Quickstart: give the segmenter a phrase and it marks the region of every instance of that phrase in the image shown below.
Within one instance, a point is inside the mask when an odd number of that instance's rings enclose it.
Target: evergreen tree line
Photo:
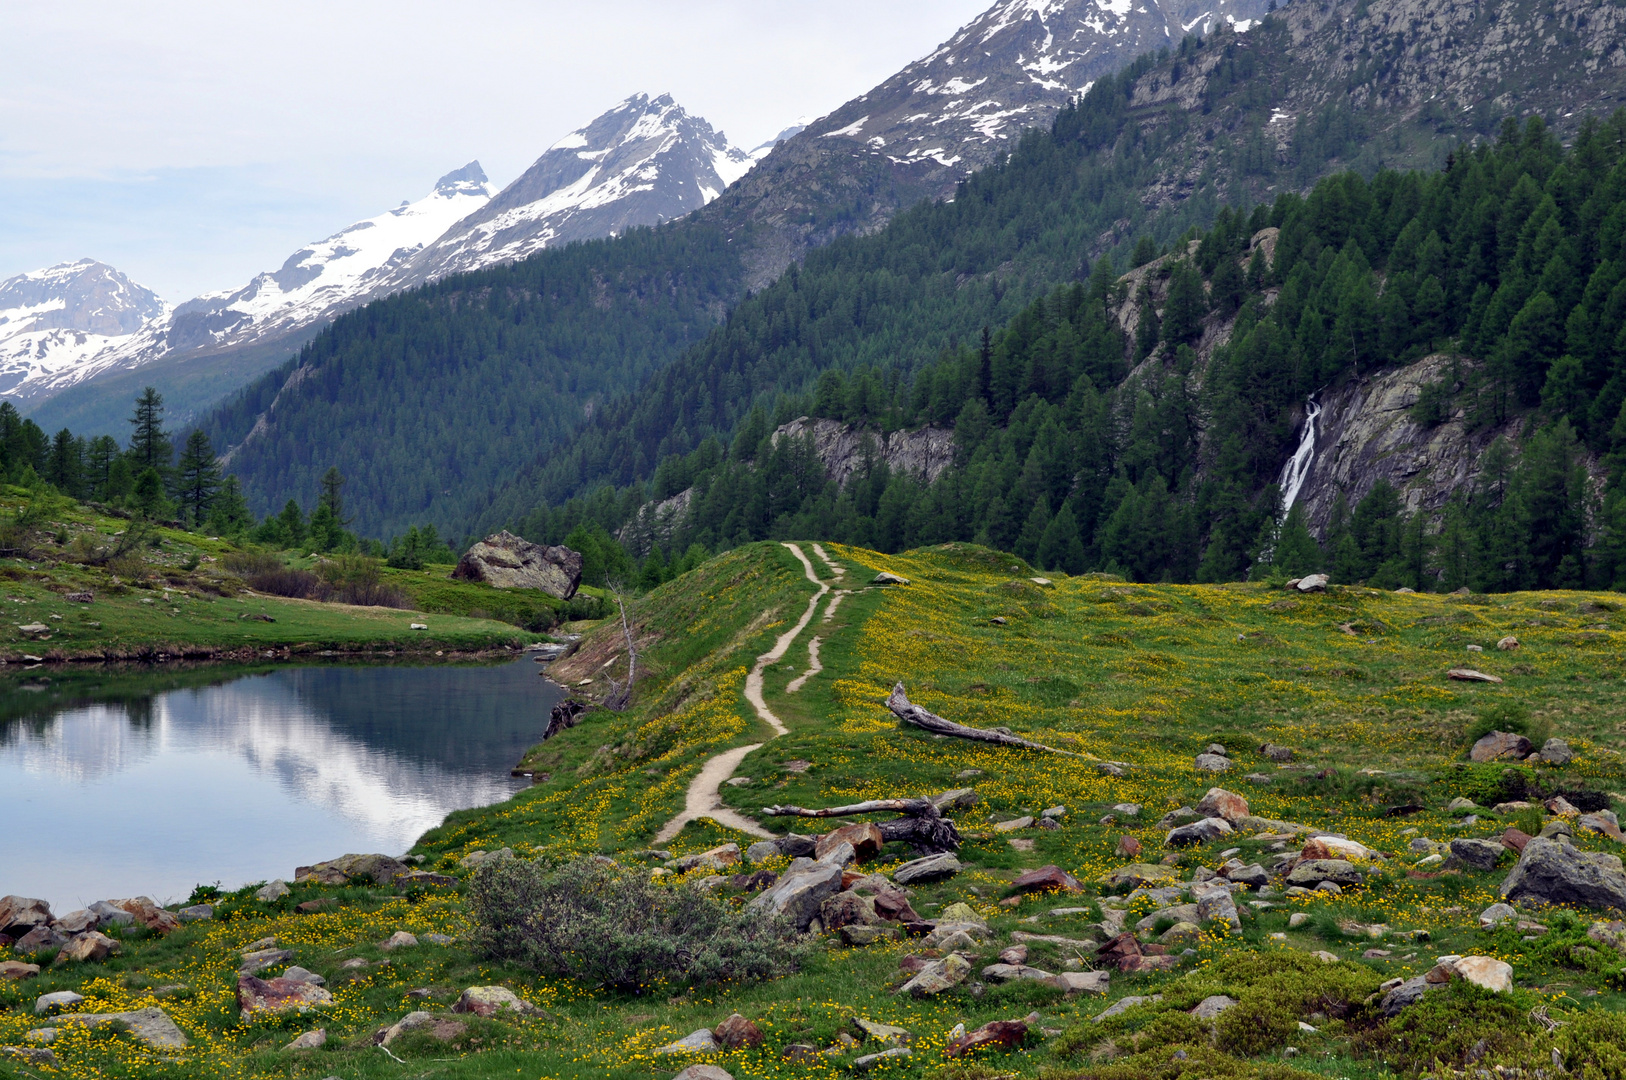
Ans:
[[[811,389],[751,409],[727,442],[712,432],[691,451],[660,457],[646,480],[535,511],[519,523],[525,534],[558,539],[584,523],[609,532],[652,517],[645,505],[692,488],[687,514],[645,530],[668,551],[696,544],[712,549],[764,538],[824,537],[891,550],[950,540],[973,540],[1015,552],[1048,569],[1114,571],[1137,580],[1216,581],[1325,568],[1342,580],[1487,590],[1611,584],[1626,575],[1626,249],[1626,114],[1587,124],[1568,151],[1535,119],[1450,160],[1439,173],[1344,173],[1247,213],[1224,208],[1210,231],[1179,236],[1133,298],[1111,261],[1026,307],[1007,323],[911,373],[873,364],[821,372]],[[1311,537],[1297,509],[1282,522],[1276,481],[1305,398],[1333,383],[1443,350],[1456,357],[1450,377],[1426,390],[1414,413],[1425,426],[1459,414],[1468,431],[1498,432],[1476,481],[1437,516],[1405,513],[1398,492],[1380,483],[1353,507],[1340,501],[1322,543]],[[955,465],[930,485],[871,461],[838,491],[807,440],[772,439],[773,428],[805,412],[886,431],[934,423],[954,426]],[[1200,367],[1194,345],[1215,321],[1232,324],[1228,342]],[[1133,330],[1120,328],[1115,313],[1128,298],[1142,301]],[[1599,461],[1608,481],[1597,499],[1586,464]],[[1253,238],[1276,228],[1273,260]],[[1158,249],[1143,245],[1128,262],[1147,263]]]

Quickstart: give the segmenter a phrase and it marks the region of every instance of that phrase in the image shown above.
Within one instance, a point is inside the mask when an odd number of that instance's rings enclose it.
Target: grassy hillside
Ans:
[[[1620,722],[1622,615],[1614,601],[1581,593],[1419,596],[1345,587],[1305,596],[1259,586],[1132,586],[1097,576],[1034,583],[1029,566],[985,549],[954,544],[892,557],[827,545],[853,591],[825,624],[822,612],[766,675],[765,702],[791,729],[746,758],[725,801],[749,815],[768,802],[816,806],[974,785],[981,801],[958,815],[965,872],[914,891],[913,906],[927,919],[962,901],[989,923],[994,941],[978,949],[978,970],[1019,931],[1082,938],[1116,899],[1100,879],[1131,861],[1113,854],[1122,835],[1138,837],[1150,863],[1168,854],[1157,817],[1197,801],[1215,780],[1194,770],[1192,758],[1214,740],[1227,746],[1236,765],[1219,783],[1246,796],[1255,814],[1342,833],[1393,857],[1367,865],[1362,887],[1247,906],[1237,935],[1207,928],[1172,972],[1112,975],[1108,995],[1070,997],[1039,983],[965,985],[932,999],[893,996],[898,963],[919,941],[849,948],[824,939],[799,974],[762,985],[663,988],[635,998],[478,959],[463,943],[429,945],[423,934],[471,929],[459,891],[299,886],[283,901],[225,898],[214,922],[194,924],[164,940],[127,938],[124,957],[0,985],[0,1044],[24,1045],[35,994],[76,987],[97,1010],[161,1005],[194,1043],[170,1062],[118,1035],[63,1034],[53,1046],[68,1076],[669,1077],[688,1062],[652,1055],[654,1048],[739,1010],[764,1030],[765,1045],[714,1059],[737,1077],[841,1076],[873,1045],[806,1065],[781,1058],[789,1043],[829,1048],[858,1016],[911,1029],[913,1056],[883,1066],[883,1076],[1256,1077],[1436,1075],[1432,1062],[1495,1064],[1550,1067],[1555,1049],[1573,1076],[1621,1076],[1623,957],[1585,935],[1595,912],[1545,912],[1545,931],[1477,928],[1513,858],[1491,873],[1418,867],[1411,839],[1497,836],[1510,823],[1535,831],[1541,810],[1491,812],[1515,778],[1548,789],[1626,790]],[[632,710],[598,713],[530,755],[540,782],[504,805],[456,814],[415,848],[429,868],[463,877],[462,856],[507,845],[520,854],[604,853],[634,867],[708,755],[770,736],[740,694],[750,664],[803,613],[815,589],[784,546],[758,543],[720,557],[642,598],[631,620],[644,676]],[[305,1019],[241,1021],[232,1000],[237,951],[269,934],[328,980],[337,1004]],[[1455,983],[1390,1021],[1368,999],[1385,980],[1422,974],[1443,954],[1495,955],[1513,964],[1516,990],[1500,996]],[[474,1020],[444,1043],[423,1032],[376,1050],[370,1036],[416,1008],[442,1015],[464,986],[506,984],[547,1013],[529,1020]],[[1001,726],[1079,757],[969,744],[900,728],[878,701],[900,679],[916,702],[964,724]],[[1576,758],[1566,767],[1465,763],[1469,728],[1484,717],[1568,739]],[[590,695],[625,677],[625,637],[608,621],[552,673]],[[941,1054],[952,1027],[1040,1014],[1025,1047],[948,1063]],[[1220,865],[1222,850],[1268,864],[1280,841],[1247,831],[1174,856],[1182,876]],[[1052,862],[1079,877],[1082,896],[1012,892],[1016,874]],[[1221,992],[1240,1002],[1213,1034],[1183,1011]],[[701,821],[669,845],[680,856],[740,836]],[[1061,828],[995,831],[993,823],[1063,805]],[[1035,942],[1028,963],[1056,972],[1077,949]],[[317,1025],[329,1035],[322,1050],[287,1053],[276,1048]],[[816,632],[825,670],[789,695]],[[1121,997],[1163,995],[1104,1024],[1092,1018]],[[1444,673],[1464,663],[1505,679],[1500,685],[1454,682]],[[373,944],[404,928],[426,943],[386,954]],[[1469,827],[1446,804],[1463,796],[1481,805]],[[883,568],[911,579],[907,586],[864,588]],[[326,895],[341,905],[303,916],[292,905]],[[1285,766],[1259,755],[1266,741],[1297,752]],[[909,854],[896,844],[868,866],[884,872]],[[1604,850],[1614,843],[1576,828],[1578,848]],[[1102,822],[1123,801],[1143,804],[1141,815]],[[1153,909],[1141,898],[1129,906],[1130,924]],[[1533,1009],[1562,1023],[1548,1036]],[[1521,647],[1498,652],[1495,641],[1511,633]],[[1102,761],[1122,762],[1124,777],[1103,774]]]

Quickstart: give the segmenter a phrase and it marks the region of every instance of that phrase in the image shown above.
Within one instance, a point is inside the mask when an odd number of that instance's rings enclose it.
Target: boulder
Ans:
[[[1202,897],[1197,904],[1199,922],[1216,922],[1225,924],[1231,933],[1239,933],[1242,929],[1240,915],[1230,892],[1215,890]]]
[[[418,946],[418,940],[413,934],[403,931],[396,931],[386,940],[380,943],[378,947],[385,951],[392,951],[398,948]]]
[[[704,1063],[689,1066],[674,1076],[673,1080],[734,1080],[732,1074],[717,1066]]]
[[[318,884],[329,885],[343,885],[353,878],[367,878],[379,885],[387,885],[399,876],[411,872],[411,867],[390,856],[379,854],[347,854],[338,858],[295,869],[296,883],[311,878]]]
[[[653,1053],[665,1055],[709,1053],[718,1052],[721,1048],[711,1030],[702,1028],[695,1031],[681,1039],[657,1048]]]
[[[1124,834],[1119,837],[1115,850],[1118,857],[1133,858],[1139,855],[1143,849],[1139,840],[1132,835]]]
[[[883,922],[876,910],[873,900],[849,890],[828,897],[820,904],[819,917],[826,930],[836,930],[846,926],[874,926]]]
[[[1626,953],[1626,923],[1619,920],[1607,921],[1600,920],[1593,923],[1588,930],[1588,938],[1600,945]]]
[[[1269,876],[1261,864],[1252,864],[1229,870],[1226,874],[1228,880],[1241,884],[1248,888],[1257,889],[1265,887],[1269,882]]]
[[[70,939],[52,927],[45,924],[34,927],[20,937],[14,944],[15,951],[24,955],[30,955],[50,949],[61,949]]]
[[[1363,875],[1347,860],[1302,860],[1290,871],[1286,880],[1289,885],[1313,888],[1323,882],[1329,881],[1340,886],[1359,884],[1364,880]]]
[[[1546,764],[1556,766],[1565,766],[1573,759],[1573,752],[1565,740],[1555,737],[1547,740],[1543,745],[1540,752],[1541,761]]]
[[[1208,753],[1204,753],[1196,756],[1194,763],[1195,768],[1199,771],[1219,773],[1229,771],[1232,763],[1226,756]]]
[[[857,861],[857,853],[852,844],[844,841],[827,848],[817,859],[817,863],[835,866],[844,870]]]
[[[187,922],[211,920],[214,914],[214,905],[202,904],[184,907],[175,912],[181,922]]]
[[[162,908],[149,898],[144,896],[133,898],[109,901],[115,908],[129,913],[137,923],[154,932],[165,935],[180,928],[181,922],[174,914]]]
[[[995,983],[1005,983],[1023,980],[1047,980],[1054,977],[1052,973],[1022,964],[997,963],[983,967],[981,974],[985,980]]]
[[[1488,871],[1494,869],[1505,849],[1499,841],[1476,839],[1455,839],[1450,842],[1450,857],[1447,861],[1447,866],[1465,866],[1478,871]]]
[[[905,1028],[854,1017],[852,1021],[854,1027],[865,1041],[885,1046],[905,1046],[912,1043],[912,1033]]]
[[[530,1016],[539,1010],[504,986],[476,986],[465,989],[452,1007],[452,1012],[471,1014],[483,1017],[490,1017],[500,1012],[510,1012]]]
[[[1209,789],[1202,800],[1196,805],[1195,810],[1205,817],[1219,817],[1233,824],[1239,820],[1249,815],[1249,804],[1243,796],[1216,787]]]
[[[1402,982],[1388,991],[1381,1001],[1380,1010],[1385,1017],[1394,1017],[1405,1008],[1417,1003],[1434,984],[1430,983],[1426,976],[1418,976]]]
[[[1194,1018],[1201,1020],[1210,1020],[1215,1018],[1225,1011],[1235,1006],[1238,1002],[1224,995],[1212,995],[1206,998],[1190,1011]]]
[[[268,948],[241,953],[240,974],[255,975],[271,967],[291,961],[295,954],[289,950],[273,948]]]
[[[1145,931],[1154,929],[1157,923],[1164,920],[1170,920],[1176,922],[1197,922],[1200,917],[1197,904],[1191,903],[1160,908],[1140,919],[1135,926],[1136,931]]]
[[[475,850],[470,852],[458,860],[458,864],[462,869],[475,870],[489,861],[514,858],[514,854],[511,848],[505,848],[493,851]],[[343,880],[336,882],[321,882],[325,884],[342,884]]]
[[[753,865],[779,856],[781,852],[777,843],[773,841],[760,841],[749,846],[744,853],[746,862]]]
[[[1513,968],[1503,961],[1483,956],[1468,956],[1456,961],[1454,967],[1455,975],[1472,984],[1496,993],[1505,993],[1512,989]]]
[[[943,852],[901,864],[892,873],[893,880],[902,885],[934,881],[953,876],[964,868],[953,853]]]
[[[1520,734],[1497,731],[1492,731],[1475,742],[1470,752],[1470,761],[1481,763],[1505,759],[1522,760],[1530,755],[1533,747],[1528,738]]]
[[[1509,827],[1498,840],[1504,847],[1517,853],[1521,853],[1531,837],[1517,828]]]
[[[1581,815],[1576,822],[1577,826],[1591,832],[1605,836],[1619,843],[1626,843],[1626,834],[1623,834],[1613,814],[1607,811],[1602,813]]]
[[[1114,890],[1127,886],[1138,888],[1152,887],[1180,882],[1179,868],[1157,864],[1135,863],[1120,868],[1105,877],[1104,883]]]
[[[1297,581],[1295,588],[1302,593],[1317,592],[1324,592],[1329,584],[1329,575],[1317,573],[1305,576]]]
[[[1504,903],[1498,903],[1488,906],[1479,916],[1478,921],[1481,929],[1492,930],[1504,923],[1518,918],[1518,912],[1512,907]]]
[[[286,883],[279,879],[271,882],[257,890],[253,895],[256,900],[262,902],[273,902],[289,895],[291,891]]]
[[[943,1052],[949,1058],[959,1057],[981,1047],[994,1047],[1002,1049],[1012,1049],[1021,1045],[1026,1036],[1028,1028],[1026,1022],[1019,1021],[992,1021],[973,1031],[959,1035],[951,1039]]]
[[[0,961],[0,979],[9,980],[20,980],[38,975],[41,969],[36,965],[12,960]]]
[[[1199,821],[1177,827],[1169,832],[1165,842],[1167,846],[1177,847],[1202,845],[1234,832],[1230,823],[1221,817],[1208,817]]]
[[[1376,854],[1364,845],[1358,842],[1339,837],[1323,836],[1310,838],[1301,850],[1301,859],[1355,859],[1370,860]]]
[[[295,965],[286,969],[282,977],[293,982],[299,982],[317,986],[325,986],[326,982],[325,977],[310,971],[302,967]]]
[[[425,1030],[439,1041],[448,1042],[463,1034],[467,1029],[467,1025],[461,1022],[438,1018],[426,1011],[414,1011],[386,1029],[376,1032],[373,1037],[374,1044],[387,1046],[405,1032]]]
[[[697,869],[720,871],[735,865],[740,861],[741,852],[738,843],[728,843],[704,851],[679,858],[672,863],[671,868],[680,873],[684,873]]]
[[[871,583],[878,585],[909,585],[909,579],[892,573],[883,571],[874,577]]]
[[[1520,643],[1516,636],[1508,635],[1499,639],[1497,643],[1497,648],[1502,651],[1511,651],[1520,648]]]
[[[1470,681],[1500,684],[1504,681],[1499,677],[1481,672],[1475,669],[1461,668],[1455,668],[1446,672],[1449,678],[1460,681]]]
[[[1196,923],[1185,921],[1176,923],[1163,932],[1158,938],[1159,943],[1167,947],[1181,948],[1197,944],[1201,936],[1201,929]]]
[[[821,861],[843,843],[851,845],[855,856],[860,861],[867,860],[878,854],[885,841],[878,826],[866,822],[840,827],[819,838],[815,845],[814,858]]]
[[[35,1015],[48,1015],[78,1005],[84,1001],[84,996],[72,991],[60,991],[39,996],[36,1000],[34,1008]]]
[[[899,931],[893,927],[882,925],[865,925],[850,924],[839,927],[838,934],[843,944],[852,947],[868,946],[882,940],[892,941],[899,939]]]
[[[472,546],[460,559],[453,573],[455,579],[483,582],[496,588],[517,588],[536,589],[560,599],[567,600],[574,596],[580,584],[583,566],[583,555],[563,546],[545,546],[532,543],[504,530],[490,536]]]
[[[1529,901],[1538,904],[1570,904],[1593,908],[1626,911],[1626,872],[1619,857],[1602,853],[1584,853],[1574,848],[1565,837],[1536,837],[1527,843],[1517,864],[1501,886],[1501,898],[1511,903]]]
[[[912,1056],[911,1048],[904,1047],[896,1047],[879,1053],[861,1056],[855,1059],[852,1063],[853,1070],[857,1072],[866,1072],[871,1069],[901,1058],[906,1059]]]
[[[99,917],[88,909],[77,909],[55,920],[52,924],[53,928],[62,933],[70,936],[99,927]]]
[[[1274,762],[1283,763],[1292,761],[1295,753],[1292,749],[1274,744],[1267,743],[1258,748],[1261,755]]]
[[[965,981],[972,969],[971,963],[957,954],[951,954],[943,959],[930,962],[917,974],[900,988],[898,992],[918,996],[932,996],[950,989]]]
[[[46,901],[13,895],[0,897],[0,932],[14,939],[20,938],[36,926],[48,925],[53,921],[49,906]]]
[[[839,866],[816,863],[795,870],[787,871],[772,888],[765,890],[749,903],[751,909],[774,915],[783,915],[798,931],[805,931],[817,915],[824,900],[841,890],[842,872]]]
[[[994,831],[1000,833],[1017,831],[1034,826],[1035,820],[1032,816],[1022,816],[1017,818],[996,823],[993,827]]]
[[[1013,883],[1014,888],[1021,891],[1040,890],[1057,890],[1070,893],[1082,892],[1082,887],[1078,880],[1055,865],[1047,865],[1020,875]]]
[[[58,1018],[59,1025],[77,1024],[94,1029],[112,1021],[126,1025],[131,1036],[153,1049],[178,1049],[187,1047],[190,1043],[185,1034],[161,1008],[149,1007],[132,1011],[98,1014],[72,1014]]]
[[[263,980],[251,975],[240,975],[237,984],[237,998],[243,1015],[265,1012],[277,1013],[291,1011],[303,1012],[315,1007],[331,1004],[333,996],[324,988],[283,978]]]
[[[1046,982],[1051,986],[1069,993],[1086,993],[1105,994],[1109,988],[1110,974],[1105,971],[1067,971],[1050,977]]]
[[[325,1029],[318,1029],[301,1034],[282,1048],[286,1051],[309,1050],[322,1048],[327,1043],[327,1035]]]
[[[119,942],[96,931],[90,931],[76,937],[59,951],[54,962],[60,964],[71,962],[101,962],[111,955],[122,953],[122,946]]]
[[[1162,1000],[1162,994],[1147,996],[1127,996],[1121,999],[1093,1018],[1094,1022],[1098,1023],[1116,1016],[1138,1005],[1150,1002],[1158,1002]]]
[[[764,1040],[763,1034],[754,1023],[746,1019],[740,1013],[734,1013],[724,1020],[713,1032],[714,1037],[724,1050],[731,1050],[760,1046]]]
[[[54,1051],[48,1048],[37,1047],[0,1046],[0,1057],[17,1059],[31,1065],[55,1068],[58,1063]]]

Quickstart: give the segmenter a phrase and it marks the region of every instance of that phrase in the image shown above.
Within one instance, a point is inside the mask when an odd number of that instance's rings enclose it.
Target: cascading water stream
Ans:
[[[1282,509],[1283,521],[1296,500],[1308,476],[1314,460],[1317,431],[1316,422],[1322,410],[1312,395],[1307,401],[1307,412],[1300,443],[1293,456],[1285,465],[1278,485],[1283,494]]]

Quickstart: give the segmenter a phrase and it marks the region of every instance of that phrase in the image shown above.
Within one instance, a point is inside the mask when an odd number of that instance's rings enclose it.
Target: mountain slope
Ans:
[[[733,147],[703,119],[690,115],[667,94],[653,99],[639,93],[559,141],[486,205],[474,211],[404,265],[388,286],[392,290],[455,273],[522,259],[550,246],[617,235],[634,226],[658,224],[682,216],[710,202],[756,163],[748,153]]]
[[[78,368],[96,356],[136,338],[168,314],[168,307],[159,297],[108,265],[86,259],[16,276],[0,282],[0,395],[15,396],[25,387]]]

